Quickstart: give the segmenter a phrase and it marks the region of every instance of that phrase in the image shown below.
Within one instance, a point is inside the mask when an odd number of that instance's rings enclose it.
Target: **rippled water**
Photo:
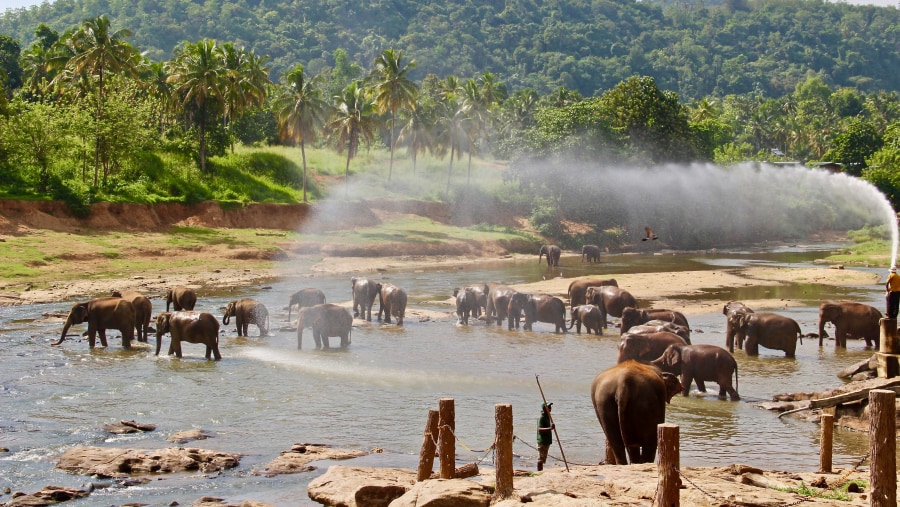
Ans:
[[[124,351],[115,331],[109,349],[89,350],[85,341],[68,340],[60,347],[50,347],[63,323],[42,318],[45,313],[67,311],[71,303],[0,308],[0,446],[11,450],[0,455],[0,483],[14,491],[33,492],[48,484],[80,486],[91,479],[54,470],[58,455],[69,447],[92,445],[146,448],[167,447],[166,435],[199,427],[216,437],[189,445],[243,454],[240,466],[208,480],[190,476],[160,476],[144,486],[105,489],[66,505],[110,505],[136,501],[153,505],[188,504],[206,494],[228,499],[230,503],[252,498],[280,505],[307,505],[306,484],[328,466],[323,462],[315,472],[267,478],[253,473],[296,442],[326,443],[337,447],[385,450],[352,462],[358,465],[416,467],[427,413],[443,398],[454,398],[460,463],[481,460],[493,440],[494,404],[511,403],[514,411],[516,468],[534,467],[537,452],[533,447],[541,400],[535,377],[554,406],[554,420],[569,462],[595,464],[604,458],[604,438],[587,394],[594,375],[615,363],[617,338],[611,328],[607,337],[553,334],[551,325],[537,323],[533,333],[477,324],[459,328],[444,304],[454,286],[497,280],[511,284],[537,281],[547,275],[545,267],[523,260],[451,269],[369,275],[408,289],[411,307],[447,312],[447,319],[421,322],[409,317],[404,327],[358,322],[347,350],[297,350],[295,332],[287,330],[285,305],[291,292],[311,285],[323,289],[331,303],[350,300],[349,276],[298,278],[224,294],[200,294],[197,309],[220,315],[227,300],[251,296],[267,304],[273,320],[273,335],[261,340],[252,325],[250,338],[237,338],[233,323],[222,336],[220,362],[206,362],[202,346],[185,344],[183,359],[155,356],[148,350]],[[741,402],[718,401],[713,383],[707,396],[674,397],[666,419],[681,426],[681,460],[684,465],[719,465],[741,463],[783,470],[818,469],[818,424],[782,419],[753,405],[778,393],[834,387],[841,382],[834,375],[842,368],[872,355],[861,341],[851,341],[846,351],[835,351],[831,341],[821,350],[812,338],[799,346],[795,360],[765,349],[757,359],[738,352]],[[563,276],[667,270],[719,269],[750,263],[805,265],[823,253],[795,249],[765,253],[722,253],[715,255],[609,256],[600,265],[582,266],[577,259],[563,259]],[[847,298],[883,307],[881,286],[833,288],[810,284],[767,289],[777,297],[799,298],[809,305],[779,311],[798,320],[805,332],[816,332],[817,308],[821,299]],[[835,467],[849,466],[867,452],[866,434],[835,430]],[[724,344],[724,316],[715,313],[691,316],[694,343]],[[157,432],[113,437],[100,429],[103,424],[129,419],[157,425]],[[761,288],[727,290],[730,299],[758,298]],[[155,312],[165,307],[160,299],[154,299]]]

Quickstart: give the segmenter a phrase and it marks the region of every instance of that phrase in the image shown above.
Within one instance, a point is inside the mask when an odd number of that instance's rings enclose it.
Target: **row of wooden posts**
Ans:
[[[897,507],[896,419],[895,391],[875,389],[869,392],[870,428],[869,458],[870,462],[870,507]],[[446,479],[471,477],[479,473],[475,463],[456,468],[455,451],[455,407],[453,398],[441,398],[438,411],[430,410],[423,439],[416,479],[421,481],[434,477],[432,472],[436,450],[440,463],[439,478]],[[658,485],[653,506],[676,507],[680,505],[680,476],[679,425],[665,423],[658,425]],[[494,446],[496,474],[495,501],[513,496],[513,422],[512,405],[498,403],[495,407],[495,439]],[[820,473],[832,473],[833,415],[823,415],[821,423],[820,458]]]

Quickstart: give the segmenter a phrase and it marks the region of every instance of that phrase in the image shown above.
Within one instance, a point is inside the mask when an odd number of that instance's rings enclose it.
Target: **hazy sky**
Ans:
[[[0,13],[7,9],[23,7],[41,4],[44,0],[0,0]],[[900,4],[900,0],[844,0],[850,4],[867,5],[890,6],[896,7]],[[46,0],[52,2],[52,0]]]

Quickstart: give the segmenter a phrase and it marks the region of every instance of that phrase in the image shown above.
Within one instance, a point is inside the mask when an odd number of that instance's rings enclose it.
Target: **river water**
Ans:
[[[455,400],[458,463],[483,460],[493,440],[495,404],[513,404],[516,468],[534,468],[537,453],[534,442],[541,401],[535,375],[554,408],[553,415],[567,460],[579,464],[596,464],[604,458],[604,436],[592,408],[588,392],[593,376],[616,362],[616,329],[604,337],[573,334],[555,335],[551,325],[536,323],[534,332],[511,331],[481,323],[458,328],[445,302],[454,287],[494,280],[512,284],[538,281],[547,275],[546,267],[529,260],[468,265],[455,269],[359,274],[403,286],[410,295],[409,307],[447,312],[447,319],[421,321],[408,317],[404,327],[356,321],[349,349],[314,351],[309,330],[302,350],[297,350],[296,334],[287,329],[285,306],[291,293],[305,287],[321,287],[330,303],[350,300],[349,276],[294,278],[220,294],[200,293],[197,308],[220,316],[227,300],[252,296],[268,305],[273,323],[272,335],[261,339],[252,325],[249,338],[237,338],[233,322],[221,336],[222,361],[205,361],[203,346],[184,344],[184,359],[157,357],[145,349],[124,352],[116,331],[108,349],[89,350],[86,341],[69,339],[61,347],[50,347],[63,323],[41,317],[47,313],[65,313],[73,302],[0,308],[0,448],[0,487],[29,493],[49,484],[79,487],[93,479],[54,470],[59,454],[69,448],[92,445],[137,448],[167,448],[166,435],[199,427],[215,437],[188,445],[243,454],[240,466],[220,474],[159,476],[144,486],[100,488],[89,497],[66,505],[118,505],[134,501],[152,505],[188,504],[207,494],[235,503],[251,498],[279,505],[311,505],[305,486],[331,463],[316,463],[317,471],[271,478],[254,473],[296,442],[323,443],[343,448],[384,450],[343,464],[415,468],[427,415],[444,397]],[[741,463],[779,470],[817,470],[819,425],[797,419],[782,419],[753,405],[778,393],[821,389],[838,386],[837,371],[872,355],[862,341],[851,340],[847,350],[835,351],[832,340],[820,349],[816,340],[806,339],[791,360],[764,348],[756,359],[738,351],[741,402],[717,401],[717,385],[708,383],[709,394],[673,397],[666,420],[680,425],[682,465],[707,466]],[[605,256],[599,265],[582,265],[577,258],[563,258],[563,276],[658,271],[719,269],[750,264],[809,266],[833,245],[760,252],[723,252],[708,254]],[[817,308],[823,299],[849,299],[883,307],[883,289],[878,285],[842,288],[798,284],[711,292],[703,296],[738,300],[764,297],[800,299],[806,305],[778,311],[797,320],[805,332],[816,332]],[[867,452],[868,440],[863,433],[835,429],[834,466],[849,467]],[[691,316],[692,342],[724,345],[725,316],[721,312]],[[123,420],[157,424],[157,431],[116,437],[103,431],[101,425]],[[163,300],[154,298],[154,312],[164,310]],[[561,457],[555,445],[550,456]],[[548,466],[563,466],[552,458]],[[0,492],[0,503],[10,498]]]

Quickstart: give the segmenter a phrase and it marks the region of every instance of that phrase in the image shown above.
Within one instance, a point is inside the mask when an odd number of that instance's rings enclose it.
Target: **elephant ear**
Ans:
[[[670,373],[664,372],[661,374],[666,390],[666,404],[670,403],[672,397],[674,397],[678,393],[682,391],[683,387],[677,376]]]

